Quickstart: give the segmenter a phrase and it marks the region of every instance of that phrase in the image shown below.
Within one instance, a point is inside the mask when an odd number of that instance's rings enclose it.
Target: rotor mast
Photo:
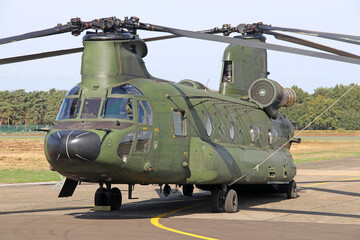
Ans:
[[[239,98],[248,95],[248,91],[253,82],[260,78],[266,78],[268,74],[267,67],[267,53],[266,49],[262,49],[244,46],[230,44],[224,51],[222,72],[220,82],[219,92],[224,95]],[[237,36],[234,38],[264,43],[266,38],[260,34],[252,34],[248,35]]]
[[[83,39],[84,49],[82,57],[82,68],[81,66],[82,84],[94,89],[101,87],[107,88],[107,87],[135,78],[150,78],[150,75],[146,68],[142,58],[146,56],[147,52],[146,43],[139,38],[128,33],[87,33]]]

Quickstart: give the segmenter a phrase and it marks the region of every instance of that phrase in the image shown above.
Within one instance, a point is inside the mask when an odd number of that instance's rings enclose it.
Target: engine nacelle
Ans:
[[[296,93],[292,89],[286,88],[284,89],[280,84],[275,81],[266,78],[262,78],[257,80],[250,86],[249,91],[249,99],[264,108],[271,107],[275,109],[278,109],[283,106],[288,107],[293,105],[296,101]]]

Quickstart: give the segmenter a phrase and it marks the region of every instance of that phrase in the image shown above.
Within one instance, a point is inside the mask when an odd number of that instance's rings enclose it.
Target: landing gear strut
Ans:
[[[211,202],[211,210],[214,212],[220,212],[224,211],[229,213],[233,213],[238,211],[238,197],[236,191],[232,189],[228,189],[227,187],[220,187],[216,186],[212,191]]]
[[[193,195],[194,185],[190,184],[184,184],[183,187],[183,195],[186,196],[191,196]]]
[[[298,193],[297,192],[297,188],[296,183],[293,179],[292,182],[291,180],[287,186],[286,185],[286,190],[287,198],[289,199],[293,199],[299,197]]]
[[[102,183],[101,183],[99,188],[96,190],[94,200],[95,206],[110,206],[112,211],[113,210],[118,210],[121,208],[122,200],[122,196],[121,192],[117,187],[111,188],[111,184],[106,184],[106,189],[104,188]]]

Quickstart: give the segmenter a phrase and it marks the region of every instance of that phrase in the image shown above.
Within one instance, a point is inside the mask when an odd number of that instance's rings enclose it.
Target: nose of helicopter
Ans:
[[[48,137],[46,145],[47,147],[47,152],[49,156],[53,162],[88,162],[96,160],[100,153],[101,149],[101,142],[100,138],[96,133],[88,131],[80,130],[69,130],[65,131],[60,131],[53,133]]]

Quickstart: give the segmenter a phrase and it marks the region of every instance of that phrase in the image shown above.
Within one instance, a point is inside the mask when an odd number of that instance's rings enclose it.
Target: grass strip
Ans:
[[[0,183],[15,183],[36,182],[58,181],[60,181],[61,180],[60,175],[56,172],[55,172],[48,170],[28,170],[18,169],[14,170],[4,169],[0,169]]]

